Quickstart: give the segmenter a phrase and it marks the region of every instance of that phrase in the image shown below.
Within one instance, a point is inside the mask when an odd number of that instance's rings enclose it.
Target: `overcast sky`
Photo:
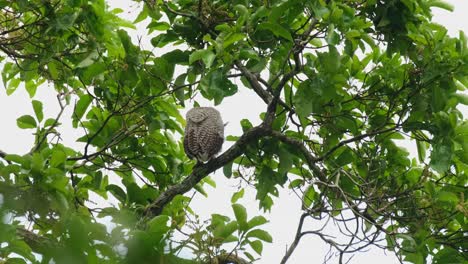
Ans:
[[[285,188],[280,194],[280,198],[275,200],[275,204],[272,213],[263,215],[271,221],[265,228],[270,232],[274,239],[274,244],[264,244],[262,260],[256,263],[263,264],[279,263],[288,245],[292,242],[301,211],[299,200],[293,192]],[[30,99],[24,89],[18,89],[12,96],[6,96],[4,87],[0,83],[0,108],[3,112],[0,116],[0,122],[2,129],[0,133],[0,149],[8,153],[24,154],[32,146],[34,138],[30,130],[17,129],[16,120],[19,116],[26,114],[33,114]],[[229,120],[229,124],[226,128],[226,135],[238,135],[242,132],[239,123],[242,119],[249,119],[254,124],[258,124],[260,120],[257,115],[265,110],[265,106],[256,96],[245,89],[240,89],[239,93],[232,97],[226,98],[218,108],[221,112],[225,122]],[[213,213],[220,213],[234,218],[230,204],[231,194],[237,190],[238,181],[224,178],[221,169],[211,177],[217,182],[217,189],[206,187],[209,194],[208,199],[197,194],[191,205],[195,212],[199,213],[206,219]],[[448,28],[450,35],[457,36],[460,29],[468,33],[468,0],[452,0],[447,1],[456,7],[453,13],[439,9],[434,10],[434,20]],[[328,247],[315,236],[306,236],[287,263],[300,264],[321,263]],[[352,263],[374,263],[378,259],[380,264],[387,264],[398,263],[393,254],[379,249],[373,249],[366,253],[357,254],[353,259]],[[59,110],[57,101],[51,89],[39,89],[34,99],[41,100],[44,104],[45,119],[55,117]],[[78,147],[81,145],[73,141],[80,135],[78,131],[71,128],[70,124],[65,124],[61,130],[64,143],[73,147]],[[258,203],[255,199],[255,194],[251,189],[240,202],[247,207],[249,218],[258,214]],[[138,5],[132,3],[128,6],[129,1],[107,1],[115,7],[122,7],[125,11],[125,15],[130,21],[135,15]],[[140,35],[147,49],[153,49],[149,45],[150,36],[145,36],[145,30],[143,25],[133,36]],[[317,223],[307,223],[307,227],[314,227]],[[224,149],[228,149],[230,142],[224,145]],[[70,117],[71,105],[67,113]],[[464,111],[464,117],[468,115],[467,111]],[[406,146],[411,150],[411,146]]]

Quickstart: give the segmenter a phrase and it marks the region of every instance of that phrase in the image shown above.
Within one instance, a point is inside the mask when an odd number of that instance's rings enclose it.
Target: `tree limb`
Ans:
[[[257,140],[263,136],[267,135],[269,130],[268,126],[263,123],[251,129],[242,135],[237,142],[221,155],[216,158],[211,160],[207,163],[200,165],[194,167],[192,173],[181,182],[175,185],[171,186],[165,191],[153,202],[145,209],[145,216],[151,218],[161,214],[163,208],[167,204],[177,195],[186,193],[190,190],[199,182],[210,173],[222,167],[241,155],[242,155],[247,145],[251,142]]]
[[[238,61],[236,61],[235,64],[240,71],[247,80],[253,89],[266,104],[268,104],[272,101],[273,97],[268,91],[264,90],[259,81],[256,75],[251,72],[244,66]]]

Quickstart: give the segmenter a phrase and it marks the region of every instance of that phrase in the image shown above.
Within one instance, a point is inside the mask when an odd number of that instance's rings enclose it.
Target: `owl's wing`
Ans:
[[[200,124],[200,128],[198,132],[198,139],[199,145],[201,149],[201,153],[203,153],[203,160],[206,161],[211,158],[221,150],[223,142],[224,142],[224,138],[223,134],[224,126],[219,126],[217,118],[213,116],[205,120]]]
[[[190,159],[191,159],[195,158],[197,153],[200,151],[200,147],[197,138],[197,130],[195,126],[190,124],[188,121],[187,124],[183,141],[184,148],[185,152]]]

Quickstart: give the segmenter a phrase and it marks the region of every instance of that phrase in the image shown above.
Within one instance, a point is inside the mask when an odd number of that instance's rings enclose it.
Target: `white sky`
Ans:
[[[275,199],[275,204],[270,214],[263,214],[270,222],[263,227],[269,231],[275,242],[271,244],[264,243],[262,260],[255,263],[264,264],[279,263],[285,252],[287,247],[293,240],[299,218],[301,213],[299,200],[293,192],[286,188],[280,192],[280,199]],[[0,149],[8,153],[24,154],[32,146],[34,138],[30,130],[21,130],[16,127],[16,119],[21,115],[33,113],[29,96],[21,87],[11,96],[6,95],[4,87],[0,87],[0,108],[3,112],[0,116],[0,123],[2,127],[0,134]],[[254,125],[260,122],[258,116],[266,107],[256,95],[245,89],[240,89],[239,93],[232,97],[226,98],[221,105],[217,107],[221,112],[225,122],[229,120],[225,135],[238,135],[242,132],[239,123],[242,119],[249,119]],[[232,179],[226,179],[223,175],[222,170],[218,170],[212,177],[217,183],[217,189],[206,187],[210,197],[206,198],[199,194],[196,195],[191,205],[195,212],[199,213],[202,217],[207,218],[213,213],[219,213],[234,217],[230,204],[231,194],[236,191],[239,181]],[[455,11],[451,13],[440,9],[434,9],[434,20],[448,28],[450,35],[457,36],[460,29],[468,33],[468,0],[451,0],[447,2],[455,6]],[[321,263],[325,254],[328,250],[328,246],[315,236],[307,236],[302,239],[300,244],[287,263],[298,264]],[[392,252],[385,252],[379,249],[373,249],[366,253],[359,253],[355,255],[351,263],[374,263],[377,259],[380,264],[387,264],[398,263]],[[52,87],[40,87],[34,99],[42,101],[44,106],[45,119],[55,117],[59,109]],[[249,218],[259,214],[258,203],[255,199],[255,193],[251,190],[239,201],[247,208]],[[65,145],[78,148],[80,144],[72,141],[80,135],[80,130],[73,130],[70,125],[65,123],[61,130]],[[129,1],[107,1],[114,7],[122,7],[125,11],[124,17],[136,17],[137,4],[132,2],[128,8]],[[148,49],[152,49],[149,43],[151,36],[145,36],[145,30],[142,24],[139,33],[133,34],[141,36],[143,45]],[[65,115],[69,117],[73,106],[69,106]],[[231,143],[227,141],[223,149],[227,149]],[[314,223],[309,222],[305,227],[313,227]],[[464,107],[464,117],[468,115]],[[69,119],[64,118],[64,123]],[[335,263],[334,259],[329,263]]]

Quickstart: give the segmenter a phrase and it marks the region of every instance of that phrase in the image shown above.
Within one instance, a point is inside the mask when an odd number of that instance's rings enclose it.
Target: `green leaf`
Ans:
[[[196,61],[201,60],[204,62],[206,68],[210,68],[216,56],[211,50],[204,49],[202,50],[198,50],[193,52],[189,57],[189,63],[192,64]]]
[[[238,229],[238,225],[237,221],[232,221],[230,222],[224,226],[220,226],[216,232],[216,236],[217,236],[224,239],[228,238],[232,233]]]
[[[292,37],[288,30],[281,26],[280,24],[268,22],[264,22],[258,25],[258,29],[265,29],[271,31],[275,36],[280,37],[281,37],[290,41],[293,41]]]
[[[262,225],[268,222],[266,218],[262,216],[256,216],[249,220],[247,224],[248,228],[248,229],[252,229],[254,227]]]
[[[39,122],[41,122],[43,119],[43,107],[42,102],[35,100],[33,100],[32,103],[35,114]]]
[[[236,219],[239,224],[240,228],[240,229],[245,231],[247,228],[247,212],[245,207],[239,204],[232,204],[232,208],[233,208]]]
[[[29,80],[25,82],[25,87],[31,99],[32,98],[35,96],[38,86],[37,83],[33,80]]]
[[[451,144],[444,143],[440,143],[435,145],[433,150],[431,154],[431,160],[430,164],[433,169],[440,173],[442,173],[448,170],[451,163],[453,151]]]
[[[440,0],[432,0],[427,3],[429,7],[436,7],[447,10],[448,11],[453,12],[454,10],[454,9],[453,5],[444,1]]]
[[[200,88],[204,97],[210,100],[214,98],[215,105],[219,105],[225,97],[233,95],[237,92],[237,86],[232,83],[226,76],[222,69],[217,69],[210,72],[201,80],[200,84]]]
[[[454,205],[458,203],[459,201],[459,200],[456,194],[452,192],[445,191],[441,191],[437,193],[437,198],[439,201],[452,203]]]
[[[327,48],[329,48],[329,52],[327,53],[320,53],[318,54],[318,58],[320,62],[324,68],[325,71],[329,73],[334,73],[339,71],[341,64],[340,54],[339,53],[336,47],[332,45],[331,45]]]
[[[25,157],[19,155],[13,154],[9,154],[5,155],[5,160],[20,164],[23,164],[24,160],[25,162]]]
[[[263,248],[263,243],[261,241],[257,240],[253,241],[250,241],[249,244],[254,251],[258,254],[261,255]]]
[[[170,219],[169,216],[165,215],[159,215],[155,217],[148,222],[148,229],[150,232],[159,233],[165,233],[170,229],[168,224]]]
[[[8,84],[6,91],[7,95],[11,95],[18,87],[21,82],[21,81],[22,80],[14,78],[16,79],[12,79]]]
[[[270,234],[264,230],[260,229],[255,229],[250,231],[246,234],[246,238],[253,237],[257,238],[266,242],[272,243],[273,240]]]
[[[281,147],[279,151],[278,152],[279,160],[279,164],[278,173],[282,174],[286,174],[291,169],[293,165],[293,161],[292,154],[287,151],[285,147]]]
[[[44,123],[44,127],[46,128],[51,126],[55,124],[56,120],[53,118],[48,118]]]
[[[245,40],[247,37],[245,34],[241,33],[231,33],[224,39],[223,43],[223,47],[226,48],[227,48],[233,44],[241,40]]]
[[[336,165],[342,167],[340,166],[344,166],[353,162],[355,158],[355,156],[352,149],[348,147],[344,147],[344,151],[340,153],[340,154],[335,160]]]
[[[304,180],[302,179],[296,179],[292,181],[291,182],[289,186],[289,188],[294,189],[292,188],[296,188],[303,185],[304,184]]]
[[[93,64],[98,59],[99,55],[97,51],[94,51],[90,53],[89,52],[88,56],[76,65],[77,68],[84,68],[89,66]]]
[[[120,202],[125,203],[127,196],[124,190],[120,187],[116,185],[112,184],[106,186],[106,191],[108,191],[114,195]]]
[[[237,4],[239,5],[234,6],[234,10],[236,10],[239,15],[237,20],[236,27],[241,28],[245,23],[249,16],[249,12],[247,8],[243,5]]]
[[[303,82],[299,85],[298,89],[293,99],[295,104],[296,109],[296,113],[302,118],[306,118],[312,113],[313,109],[313,100],[314,94],[312,89],[309,85],[310,81],[306,80],[308,81]]]
[[[15,253],[28,259],[33,260],[35,259],[33,255],[32,254],[32,250],[29,245],[25,242],[21,240],[12,240],[10,241],[9,242],[8,249]]]
[[[232,195],[231,202],[232,203],[234,204],[235,203],[241,198],[244,196],[244,191],[245,191],[242,187],[242,189],[236,192]]]
[[[183,87],[185,82],[186,76],[186,74],[180,74],[176,79],[174,83],[176,88],[174,89],[176,89],[174,93],[179,102],[182,106],[185,106],[185,90]]]
[[[312,184],[310,184],[305,191],[303,195],[303,208],[310,208],[314,200],[315,200],[316,192]]]
[[[53,167],[57,167],[62,164],[64,164],[67,158],[67,156],[65,152],[59,149],[54,149],[51,156],[50,161],[50,165]]]
[[[155,21],[153,22],[152,22],[146,27],[151,30],[149,31],[152,32],[154,30],[161,31],[165,31],[169,29],[170,29],[170,25],[166,22],[159,22]]]
[[[418,155],[418,158],[420,162],[424,162],[426,157],[427,146],[428,144],[426,142],[417,140],[416,143]]]
[[[17,119],[17,126],[22,129],[27,129],[36,128],[37,126],[37,124],[35,120],[32,116],[28,115],[24,115]]]
[[[204,197],[208,197],[208,194],[207,193],[201,184],[196,184],[193,188],[198,192],[204,196]]]
[[[252,127],[253,129],[253,124],[249,121],[251,120],[246,119],[242,119],[240,122],[243,132],[245,132],[251,129]]]
[[[4,263],[7,264],[27,264],[27,263],[24,259],[20,258],[8,258],[8,260]]]
[[[75,106],[74,112],[73,115],[73,127],[76,128],[79,120],[82,118],[92,101],[92,97],[89,95],[85,94],[85,95],[80,96],[80,98]]]
[[[233,162],[229,162],[229,163],[223,166],[223,172],[226,177],[229,178],[232,176],[232,170]]]
[[[172,79],[175,65],[164,58],[160,57],[161,58],[155,58],[154,61],[154,66],[151,71],[155,75],[160,77],[161,79],[165,81],[169,81]]]
[[[466,94],[462,94],[456,93],[458,94],[455,94],[456,99],[457,97],[458,102],[464,105],[468,105],[468,95]]]

